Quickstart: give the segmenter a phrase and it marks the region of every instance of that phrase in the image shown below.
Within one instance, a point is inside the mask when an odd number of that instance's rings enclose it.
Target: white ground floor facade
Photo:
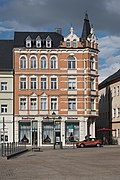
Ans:
[[[74,141],[77,141],[85,139],[85,136],[89,134],[91,137],[95,137],[95,117],[73,117],[61,116],[57,116],[53,118],[51,117],[33,116],[28,117],[18,116],[19,117],[15,117],[15,122],[14,137],[16,142],[24,142],[24,140],[30,145],[47,146],[51,146],[55,144],[60,144],[62,141],[62,145],[65,146],[70,145],[68,144],[73,144]]]

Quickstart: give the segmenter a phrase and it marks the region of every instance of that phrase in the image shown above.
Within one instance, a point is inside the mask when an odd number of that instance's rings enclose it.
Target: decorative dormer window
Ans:
[[[73,48],[77,48],[77,40],[75,38],[73,41]]]
[[[52,41],[49,35],[46,39],[46,46],[47,48],[51,48]]]
[[[67,39],[66,42],[66,47],[69,48],[70,48],[70,39]]]
[[[32,40],[30,36],[29,35],[26,39],[26,47],[29,48],[30,48],[32,43],[31,42]]]
[[[40,48],[41,46],[41,40],[40,36],[37,36],[36,41],[36,48]]]

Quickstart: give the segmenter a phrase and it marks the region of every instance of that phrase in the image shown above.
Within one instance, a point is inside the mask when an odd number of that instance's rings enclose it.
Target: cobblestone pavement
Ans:
[[[74,149],[70,148],[61,150],[59,149],[54,150],[52,149],[43,149],[43,152],[34,152],[30,151],[26,153],[11,159],[7,160],[4,158],[0,157],[0,180],[120,180],[120,146],[108,146],[106,149],[105,147],[99,148],[94,148]]]

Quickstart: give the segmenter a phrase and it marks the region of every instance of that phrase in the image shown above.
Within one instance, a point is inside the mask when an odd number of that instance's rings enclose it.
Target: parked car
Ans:
[[[102,141],[98,139],[94,138],[90,138],[86,139],[82,141],[76,143],[76,147],[78,148],[89,147],[95,146],[96,147],[101,147],[102,145]]]

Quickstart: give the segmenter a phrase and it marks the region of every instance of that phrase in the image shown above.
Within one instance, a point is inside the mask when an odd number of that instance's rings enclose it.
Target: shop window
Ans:
[[[79,141],[79,122],[66,122],[65,125],[65,133],[66,131],[65,138],[65,143],[67,144]]]
[[[24,143],[30,143],[31,141],[31,123],[30,122],[20,121],[19,124],[19,142]]]

